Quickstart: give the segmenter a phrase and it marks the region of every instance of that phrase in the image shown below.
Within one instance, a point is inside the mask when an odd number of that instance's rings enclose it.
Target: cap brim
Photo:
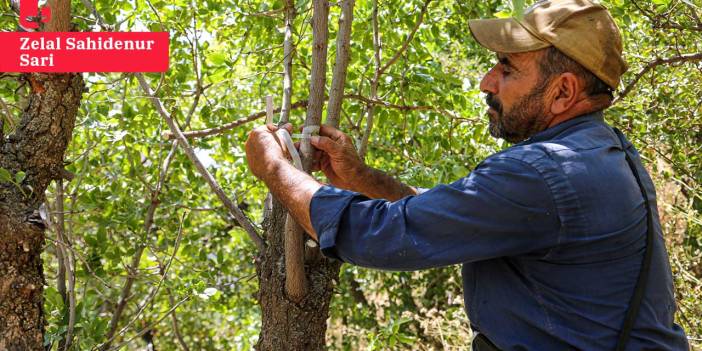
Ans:
[[[489,19],[469,20],[469,27],[472,34],[479,44],[494,52],[513,53],[532,51],[542,49],[551,46],[551,44],[538,38],[525,29],[519,22],[512,18],[506,18],[502,19]]]

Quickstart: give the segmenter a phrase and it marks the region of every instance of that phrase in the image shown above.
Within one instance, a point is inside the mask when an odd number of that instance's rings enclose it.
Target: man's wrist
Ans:
[[[356,169],[353,175],[351,185],[348,189],[359,193],[366,193],[369,184],[368,183],[370,179],[373,175],[373,171],[372,168],[364,164]]]

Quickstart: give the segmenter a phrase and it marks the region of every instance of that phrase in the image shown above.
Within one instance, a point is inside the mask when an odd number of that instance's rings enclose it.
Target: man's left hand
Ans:
[[[271,124],[254,128],[250,133],[245,146],[247,162],[252,173],[258,178],[262,179],[282,162],[288,162],[275,133],[279,128]],[[282,127],[291,132],[293,128],[289,123]]]

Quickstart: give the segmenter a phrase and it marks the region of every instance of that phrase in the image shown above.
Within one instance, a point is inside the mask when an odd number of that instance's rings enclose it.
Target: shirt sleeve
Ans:
[[[313,197],[310,207],[312,224],[318,235],[320,247],[325,255],[359,266],[391,270],[415,270],[543,251],[557,245],[559,237],[558,217],[549,189],[539,172],[527,163],[507,157],[486,159],[468,176],[450,184],[437,186],[416,196],[409,196],[395,202],[370,199],[360,194],[326,186],[321,188]]]

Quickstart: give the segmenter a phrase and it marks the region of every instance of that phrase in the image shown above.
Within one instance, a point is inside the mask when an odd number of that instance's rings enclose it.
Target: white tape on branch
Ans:
[[[299,170],[303,170],[302,161],[298,152],[294,145],[290,135],[286,129],[280,128],[276,133],[280,139],[287,150],[285,150],[291,157],[293,161],[294,166]]]

